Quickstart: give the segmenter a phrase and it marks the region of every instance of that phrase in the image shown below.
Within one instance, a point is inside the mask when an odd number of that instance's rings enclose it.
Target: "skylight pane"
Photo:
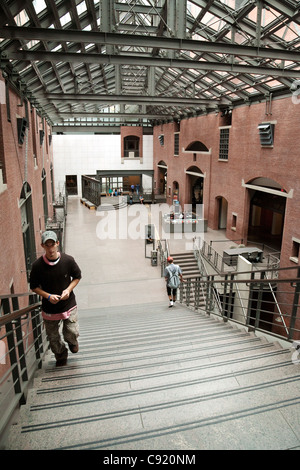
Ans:
[[[38,40],[31,40],[33,41],[29,41],[27,44],[28,49],[30,49],[34,47],[35,46],[41,42]]]
[[[66,25],[67,23],[71,22],[71,17],[69,13],[67,13],[61,17],[60,20],[62,26]]]
[[[33,4],[36,14],[38,14],[45,9],[46,9],[46,5],[44,0],[33,0]]]
[[[77,12],[79,16],[84,12],[86,12],[87,8],[86,6],[86,2],[84,1],[83,1],[78,5],[77,6]]]
[[[24,9],[17,15],[14,18],[15,21],[17,26],[22,26],[29,21],[29,18],[27,14],[25,9]]]

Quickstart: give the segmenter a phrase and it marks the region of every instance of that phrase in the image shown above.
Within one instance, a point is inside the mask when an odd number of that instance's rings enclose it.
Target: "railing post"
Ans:
[[[228,321],[228,309],[227,292],[227,283],[228,275],[225,275],[224,282],[224,286],[222,308],[222,314],[223,320],[224,322]]]
[[[232,314],[234,307],[234,303],[235,297],[233,291],[234,285],[231,281],[229,288],[228,306],[228,318],[232,318]],[[230,279],[232,281],[234,280],[234,274],[231,274]]]
[[[259,328],[260,317],[261,313],[261,309],[263,292],[264,284],[262,283],[259,284],[258,293],[257,304],[256,308],[255,323],[254,327],[255,329]]]
[[[15,332],[17,340],[18,353],[20,365],[20,369],[23,381],[28,381],[27,366],[26,362],[24,344],[23,340],[22,325],[21,318],[19,318],[11,323],[15,324]],[[19,302],[17,297],[12,297],[12,303],[13,311],[19,310]]]
[[[190,302],[190,297],[191,283],[191,279],[187,279],[186,294],[186,305],[189,306]]]
[[[24,345],[23,341],[22,326],[21,318],[18,318],[18,319],[11,322],[15,324],[15,333],[17,341],[18,354],[20,365],[20,369],[23,381],[28,381],[28,377],[26,360],[25,355]]]
[[[38,309],[33,310],[30,312],[32,327],[33,335],[34,339],[34,343],[36,359],[39,361],[38,364],[38,368],[41,368],[42,364],[41,355],[43,352],[43,347],[42,334],[40,316],[40,308]],[[34,304],[36,300],[34,295],[30,296],[29,303],[30,305]]]
[[[180,303],[183,303],[184,289],[183,283],[181,283],[179,287],[179,299]]]
[[[207,314],[208,312],[210,313],[212,309],[212,299],[214,275],[211,275],[207,277],[206,294],[206,310]]]
[[[259,326],[261,310],[263,295],[264,283],[259,283],[258,293],[256,311],[255,320],[255,324],[254,326],[255,330],[260,327]],[[265,272],[262,272],[260,276],[261,280],[265,278]]]
[[[194,286],[195,294],[195,309],[199,310],[200,298],[200,280],[201,279],[197,278],[195,280],[195,288]]]
[[[13,382],[15,394],[22,394],[19,401],[21,405],[26,403],[24,393],[22,393],[22,390],[20,377],[18,363],[16,352],[16,346],[14,336],[14,330],[12,322],[8,322],[5,326],[6,332],[7,342],[9,353],[11,368]]]
[[[24,348],[21,347],[21,343],[23,347],[22,333],[21,331],[20,319],[16,321],[10,321],[5,324],[6,335],[7,339],[7,343],[10,361],[14,390],[16,395],[20,394],[21,396],[19,401],[20,405],[25,404],[26,400],[24,394],[22,391],[20,372],[18,364],[18,358],[16,352],[17,345],[18,345],[18,353],[20,358],[21,370],[22,370],[25,361],[24,354]],[[2,301],[4,315],[11,313],[10,303],[8,298]],[[24,376],[24,380],[28,380],[27,376],[26,363],[23,375]],[[16,299],[12,299],[13,305],[16,305]],[[14,324],[17,324],[17,329],[14,329]],[[15,332],[16,334],[17,343],[16,345],[15,336]]]
[[[250,323],[251,319],[251,313],[253,301],[253,291],[254,293],[253,287],[253,283],[250,283],[249,288],[249,296],[248,301],[247,314],[246,325],[248,325],[248,331],[251,327]],[[251,275],[251,280],[255,279],[254,278],[254,272],[252,272]]]
[[[294,335],[294,331],[297,315],[298,310],[298,306],[300,291],[300,283],[298,280],[295,284],[295,290],[292,309],[290,326],[288,340],[292,340]],[[298,268],[297,273],[297,277],[299,280],[300,274],[300,268]]]

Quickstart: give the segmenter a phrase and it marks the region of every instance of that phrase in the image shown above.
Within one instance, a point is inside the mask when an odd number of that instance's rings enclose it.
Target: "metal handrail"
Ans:
[[[196,243],[195,243],[197,239],[194,239],[194,244],[193,246],[195,258],[196,258],[200,272],[204,272],[205,277],[208,278],[209,274],[206,266],[203,260],[203,258],[200,247],[198,247]],[[214,290],[213,295],[214,295],[214,299],[218,309],[221,313],[221,305],[219,296],[217,291]],[[203,292],[204,292],[204,288],[202,287]]]
[[[0,322],[0,406],[1,410],[0,419],[0,435],[4,431],[16,409],[22,404],[26,403],[26,397],[31,379],[32,380],[37,369],[41,368],[43,358],[47,351],[49,345],[43,325],[41,310],[41,304],[37,295],[30,292],[21,294],[5,295],[0,296],[1,311]],[[29,305],[22,308],[18,308],[18,301],[27,296]]]
[[[201,308],[208,314],[213,314],[222,317],[224,321],[231,321],[247,327],[252,331],[258,331],[290,342],[300,339],[300,266],[293,267],[259,270],[260,278],[254,276],[258,274],[252,271],[240,273],[233,272],[206,276],[200,279],[207,297],[205,308]],[[199,278],[190,279],[189,285],[181,285],[180,301],[198,310],[199,302],[199,292],[196,288]],[[221,312],[216,308],[213,301],[216,291],[220,297],[222,306]],[[193,288],[195,295],[191,302],[190,292]],[[276,277],[269,277],[270,272],[274,272]],[[297,270],[294,277],[290,276],[291,272]],[[240,274],[246,275],[242,280]]]
[[[274,290],[272,286],[271,281],[268,285],[274,299],[276,307],[280,316],[280,318],[283,324],[287,334],[288,334],[288,329],[285,322],[281,309],[275,295]],[[267,279],[269,275],[267,271],[266,273],[266,277]]]
[[[204,258],[213,268],[219,275],[225,272],[225,262],[223,256],[216,251],[212,246],[212,241],[208,243],[200,237],[194,239],[194,244],[197,248],[196,249],[201,253]],[[273,269],[277,269],[279,267],[280,261],[279,257],[276,257],[274,253],[268,253],[266,256],[268,260],[267,265],[269,270]],[[230,266],[230,271],[236,271],[237,267],[236,265]],[[254,268],[259,271],[256,267]]]

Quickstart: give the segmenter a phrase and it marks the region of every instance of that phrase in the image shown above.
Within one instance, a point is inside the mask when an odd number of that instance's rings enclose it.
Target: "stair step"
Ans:
[[[20,422],[11,429],[6,449],[75,449],[127,449],[129,445],[136,449],[191,449],[229,447],[248,449],[292,448],[300,445],[297,420],[286,419],[294,416],[299,406],[299,371],[291,360],[291,352],[221,320],[202,313],[197,313],[178,303],[170,310],[167,302],[117,307],[110,310],[98,308],[81,312],[80,322],[79,353],[70,356],[66,367],[56,368],[53,356],[50,352],[27,397],[27,404],[21,407]],[[227,436],[220,440],[218,436]]]
[[[184,278],[184,279],[188,279],[198,277],[200,277],[201,274],[196,260],[193,251],[186,251],[188,252],[176,253],[172,254],[172,258],[174,259],[174,263],[179,265],[182,271]]]
[[[97,211],[109,211],[118,210],[127,207],[127,204],[125,203],[119,203],[117,204],[113,204],[101,205],[97,207]]]
[[[185,266],[181,267],[181,269],[183,273],[194,272],[199,274],[200,276],[200,272],[198,267],[192,266],[188,266],[184,267]]]
[[[182,271],[195,270],[199,272],[200,272],[198,267],[197,265],[187,264],[189,265],[179,264],[180,267]]]
[[[182,270],[183,276],[188,276],[192,278],[193,277],[198,277],[196,276],[200,277],[201,275],[201,274],[198,269],[192,270],[194,269],[191,269],[187,270]]]
[[[184,258],[181,258],[183,259],[179,258],[173,257],[175,265],[176,264],[181,264],[190,263],[192,262],[197,263],[197,262],[194,257],[192,258],[193,257],[187,258],[188,257]]]

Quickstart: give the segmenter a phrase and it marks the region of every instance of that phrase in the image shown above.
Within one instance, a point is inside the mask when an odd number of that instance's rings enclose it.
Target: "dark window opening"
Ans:
[[[9,84],[7,80],[5,80],[5,88],[6,100],[7,118],[9,122],[11,121],[10,104]]]
[[[223,128],[225,129],[220,129],[220,140],[219,155],[219,159],[222,160],[228,160],[229,142],[229,128]]]
[[[70,195],[76,195],[78,194],[77,179],[77,175],[66,175],[66,186],[67,194]]]
[[[174,136],[174,154],[175,156],[179,156],[179,133],[175,133]]]
[[[209,150],[203,143],[199,141],[195,141],[187,146],[185,150],[188,151],[199,151],[208,152]]]
[[[299,241],[297,241],[293,239],[292,252],[292,261],[298,263],[299,259],[299,253],[300,245]]]
[[[139,158],[140,154],[139,147],[140,141],[139,137],[135,136],[129,136],[124,138],[124,158]]]

